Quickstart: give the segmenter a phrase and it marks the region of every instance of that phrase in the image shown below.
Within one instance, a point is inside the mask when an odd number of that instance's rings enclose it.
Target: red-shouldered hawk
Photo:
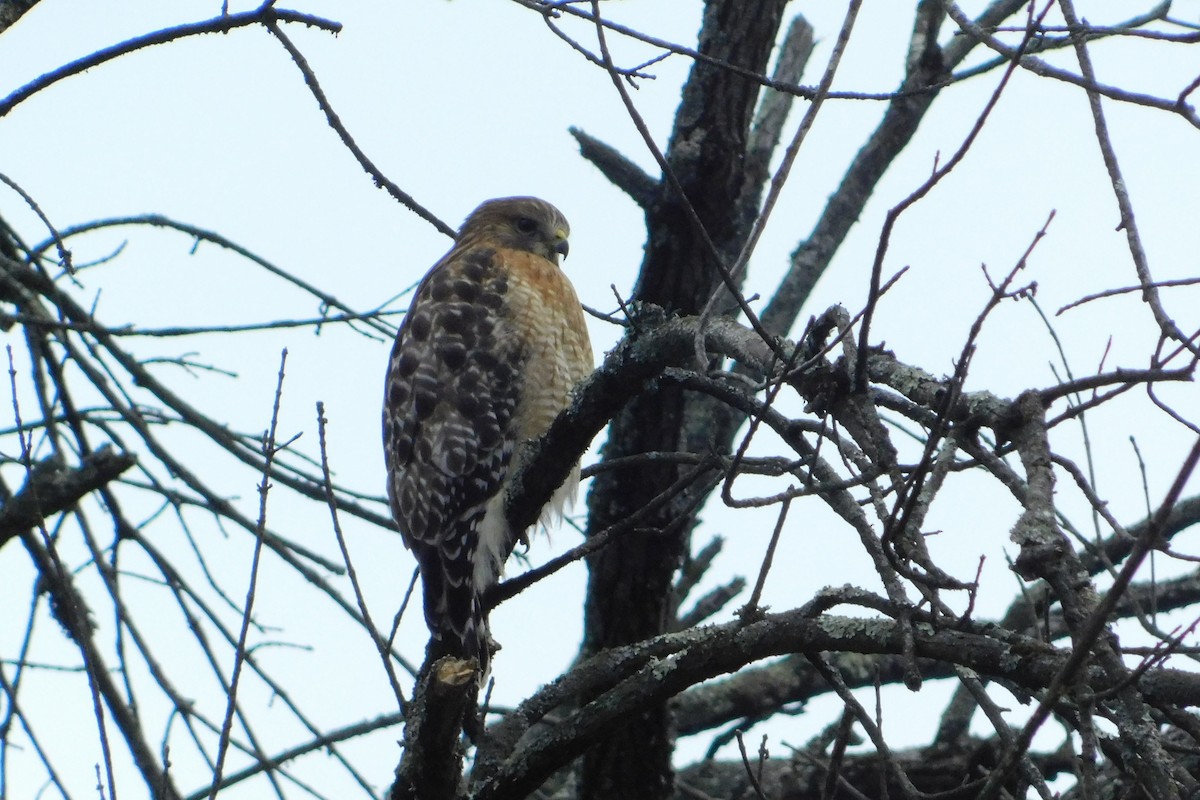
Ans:
[[[519,464],[524,443],[544,433],[558,413],[567,406],[572,388],[592,370],[592,351],[580,303],[557,258],[567,254],[569,226],[559,209],[535,197],[514,197],[486,201],[467,217],[452,248],[423,278],[397,336],[389,362],[382,420],[391,510],[406,543],[418,560],[423,583],[425,618],[431,632],[430,655],[477,658],[485,675],[491,650],[481,596],[498,578],[508,555],[524,531],[511,531],[503,509],[509,479]],[[561,512],[578,484],[578,467],[544,510],[542,517]]]

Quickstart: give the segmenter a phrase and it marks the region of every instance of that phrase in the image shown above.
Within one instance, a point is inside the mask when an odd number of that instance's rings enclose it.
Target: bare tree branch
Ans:
[[[55,455],[35,465],[26,482],[17,493],[0,504],[0,548],[9,540],[39,526],[56,514],[71,508],[87,495],[114,480],[136,463],[136,456],[129,453],[121,453],[108,446],[82,457],[77,467],[67,468]]]

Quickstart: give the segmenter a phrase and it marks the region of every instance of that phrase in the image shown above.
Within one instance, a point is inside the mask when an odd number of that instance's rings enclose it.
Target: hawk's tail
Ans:
[[[424,594],[425,619],[431,634],[428,662],[447,656],[463,659],[475,659],[479,662],[481,678],[488,674],[491,652],[491,641],[482,601],[472,581],[472,571],[468,561],[462,570],[456,569],[457,560],[443,560],[421,570]]]

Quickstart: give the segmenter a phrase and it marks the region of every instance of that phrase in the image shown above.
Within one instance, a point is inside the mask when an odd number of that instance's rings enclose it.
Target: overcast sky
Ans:
[[[220,233],[361,310],[375,308],[409,288],[448,247],[449,239],[375,187],[328,127],[286,50],[263,29],[251,28],[176,42],[124,57],[52,86],[0,118],[0,172],[22,186],[60,230],[97,218],[158,213]],[[637,207],[579,156],[568,126],[580,127],[657,173],[608,78],[549,32],[539,15],[513,2],[478,0],[337,3],[308,0],[295,8],[342,22],[340,35],[285,25],[355,140],[388,177],[452,227],[489,196],[536,194],[558,205],[573,224],[569,272],[585,304],[608,312],[632,290],[646,233]],[[941,375],[951,372],[968,328],[990,294],[979,266],[1003,276],[1054,211],[1056,217],[1025,273],[1047,313],[1092,292],[1136,282],[1082,91],[1020,71],[963,165],[901,220],[884,271],[912,268],[881,307],[872,331],[904,360]],[[158,374],[236,431],[266,427],[282,347],[289,350],[281,429],[304,453],[316,454],[315,401],[327,404],[332,465],[341,481],[366,492],[383,490],[378,414],[388,344],[348,333],[295,331],[129,343],[140,357],[195,351],[195,359],[238,374],[190,376],[165,365]],[[76,265],[120,254],[80,273],[77,293],[105,324],[206,325],[316,316],[318,304],[239,259],[175,233],[125,228],[72,241]],[[340,689],[305,698],[319,723],[333,728],[395,709],[370,643],[277,563],[267,561],[257,603],[277,646],[260,657],[293,681],[337,680]],[[1196,129],[1163,112],[1109,102],[1105,108],[1156,279],[1196,277],[1199,152]],[[133,36],[219,13],[217,2],[42,3],[0,38],[0,96],[64,63]],[[946,90],[874,197],[806,311],[814,315],[833,302],[860,309],[883,216],[957,148],[1000,78],[991,73]],[[884,106],[876,101],[830,101],[816,122],[751,267],[746,293],[768,295]],[[567,666],[578,645],[584,570],[576,565],[495,614],[497,702],[514,703]],[[1017,589],[1002,557],[1017,507],[986,482],[965,477],[927,522],[941,563],[968,580],[980,555],[988,556],[980,614],[998,613]],[[1144,396],[1098,410],[1091,419],[1099,485],[1120,520],[1136,522],[1146,507],[1129,437],[1135,434],[1148,461],[1152,500],[1159,500],[1190,442],[1180,428],[1141,418]],[[782,542],[780,578],[768,583],[765,603],[781,610],[802,603],[823,585],[876,582],[857,546],[815,504]],[[985,330],[967,388],[1005,395],[1054,383],[1055,346],[1029,303],[1005,303]],[[1136,295],[1087,305],[1054,320],[1076,375],[1107,366],[1144,367],[1156,333]],[[899,84],[913,3],[866,2],[834,87],[844,91],[885,92]],[[26,692],[48,739],[65,748],[56,763],[79,796],[88,796],[99,752],[94,731],[73,714],[88,703],[83,683],[42,676],[48,695]],[[1100,80],[1170,98],[1197,76],[1194,48],[1126,40],[1093,46]],[[413,565],[397,536],[346,522],[375,616],[391,619]],[[663,39],[693,44],[701,6],[681,0],[624,0],[603,6],[610,17]],[[734,552],[706,587],[734,573],[754,576],[775,512],[736,516],[707,510],[701,538],[724,533]],[[653,66],[632,97],[664,148],[689,61],[674,56]],[[272,524],[295,540],[336,557],[330,526],[279,491],[272,496]],[[944,690],[932,685],[918,696],[895,694],[891,713],[911,730],[893,732],[899,745],[927,740]],[[819,41],[803,83],[815,83],[841,23],[842,3],[796,2],[789,9],[812,20]],[[23,550],[0,550],[0,607],[25,608],[33,586]],[[256,514],[255,475],[223,466],[196,447],[207,480]],[[234,598],[244,591],[250,542],[237,531],[211,551],[229,571],[220,580]],[[346,747],[382,785],[395,761],[395,730]],[[46,239],[46,230],[13,192],[0,189],[0,213],[29,243]],[[31,752],[9,754],[11,797],[33,797],[43,776]],[[38,661],[75,665],[78,660],[51,623],[39,629]],[[771,731],[798,746],[829,720],[828,705]],[[1078,4],[1090,22],[1115,22],[1150,4],[1099,0]],[[1185,331],[1200,327],[1200,292],[1183,289],[1166,296]],[[202,785],[203,766],[180,745],[174,771],[185,790]],[[344,779],[321,757],[296,769],[329,791]],[[25,620],[0,614],[0,658],[12,657]],[[402,648],[418,661],[425,633],[419,612],[402,624]],[[579,542],[566,528],[533,545],[534,563]],[[645,45],[615,40],[615,56],[627,67],[657,54]],[[282,712],[268,751],[305,738]],[[598,359],[617,338],[618,328],[591,320]],[[1086,529],[1089,517],[1080,498],[1060,487],[1065,509]],[[1195,410],[1198,391],[1191,385],[1162,392],[1171,401]],[[1200,0],[1175,2],[1175,17],[1200,23]],[[196,697],[213,687],[201,677],[184,693]],[[248,690],[247,704],[269,702],[262,688]],[[21,367],[20,336],[6,333]],[[1049,60],[1075,70],[1066,50]],[[698,741],[682,751],[692,758],[708,744]],[[786,138],[805,108],[797,103]],[[537,648],[521,647],[532,627]],[[587,26],[565,25],[582,40]]]

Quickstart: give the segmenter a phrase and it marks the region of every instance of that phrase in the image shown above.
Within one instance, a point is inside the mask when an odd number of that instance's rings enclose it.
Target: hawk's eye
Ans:
[[[516,226],[519,232],[529,235],[535,233],[538,228],[537,222],[531,218],[527,217],[519,217],[516,222]]]

